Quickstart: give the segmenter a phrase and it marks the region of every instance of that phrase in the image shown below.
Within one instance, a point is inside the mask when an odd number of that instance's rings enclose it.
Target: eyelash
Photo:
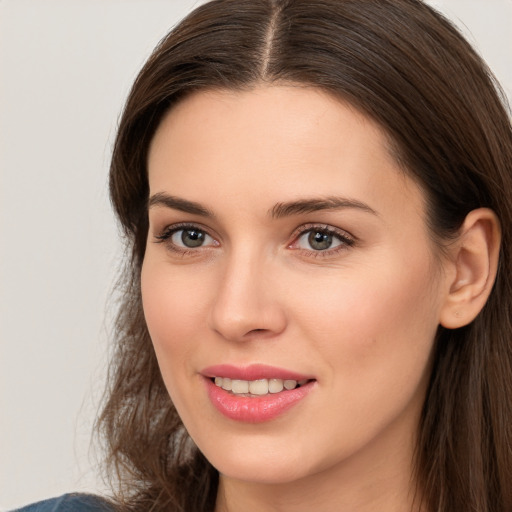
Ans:
[[[323,258],[331,257],[355,245],[357,239],[345,231],[328,225],[310,224],[306,224],[299,227],[293,234],[293,242],[287,246],[289,249],[300,250],[308,256],[308,257]],[[294,247],[299,241],[303,237],[308,234],[317,233],[333,237],[340,242],[337,246],[323,250],[319,250],[299,248]]]
[[[354,246],[357,239],[345,231],[327,225],[311,224],[306,224],[296,229],[292,235],[293,241],[286,247],[293,250],[300,250],[308,256],[317,257],[328,257]],[[195,224],[188,224],[184,223],[166,227],[159,235],[155,235],[155,243],[165,243],[170,250],[184,256],[193,254],[197,255],[198,249],[211,247],[211,245],[207,246],[199,246],[196,248],[188,248],[179,246],[171,241],[173,235],[181,231],[193,230],[201,233],[215,240],[215,238],[208,233],[208,231]],[[323,250],[308,249],[296,247],[300,239],[309,233],[318,233],[335,238],[340,243],[336,247]]]
[[[206,230],[195,224],[189,224],[186,223],[182,224],[176,224],[166,227],[159,235],[155,235],[156,243],[164,243],[168,249],[183,256],[190,255],[196,255],[198,251],[194,248],[188,248],[179,246],[172,242],[172,236],[178,232],[187,230],[200,232],[214,239]],[[203,246],[199,246],[198,249],[201,248],[206,248]]]

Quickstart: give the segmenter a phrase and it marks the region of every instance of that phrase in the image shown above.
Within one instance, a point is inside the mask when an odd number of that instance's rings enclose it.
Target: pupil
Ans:
[[[181,237],[183,244],[187,247],[197,247],[202,245],[204,241],[204,233],[200,231],[194,230],[184,230]]]
[[[324,250],[329,248],[332,244],[332,235],[324,233],[318,232],[311,232],[308,237],[308,241],[311,247],[315,250]]]

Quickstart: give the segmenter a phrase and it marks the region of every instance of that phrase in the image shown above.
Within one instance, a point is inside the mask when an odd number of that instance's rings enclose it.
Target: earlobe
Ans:
[[[469,212],[461,228],[459,237],[453,246],[453,263],[455,267],[454,277],[449,284],[449,290],[441,311],[440,324],[447,328],[454,329],[467,325],[475,318],[484,306],[492,289],[497,273],[501,234],[499,221],[494,212],[486,208],[480,208]]]

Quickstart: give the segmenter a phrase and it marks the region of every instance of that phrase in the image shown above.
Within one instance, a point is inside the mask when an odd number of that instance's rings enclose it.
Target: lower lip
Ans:
[[[277,417],[300,402],[313,388],[315,380],[292,390],[285,390],[278,393],[252,397],[237,396],[219,387],[213,382],[209,378],[205,378],[209,398],[216,409],[225,416],[230,419],[247,423],[260,423],[271,420]]]

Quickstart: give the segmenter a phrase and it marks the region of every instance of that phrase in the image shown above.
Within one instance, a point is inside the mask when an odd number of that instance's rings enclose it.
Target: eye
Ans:
[[[195,248],[200,247],[204,245],[209,245],[213,242],[213,238],[203,231],[195,228],[190,228],[186,229],[180,229],[176,231],[171,235],[170,239],[173,244],[180,247],[191,248]]]
[[[190,225],[182,226],[184,225],[175,226],[177,225],[166,228],[164,232],[159,235],[155,236],[157,242],[166,243],[173,249],[179,251],[197,249],[206,246],[211,246],[218,245],[214,238],[205,231],[196,226]]]
[[[331,227],[322,227],[317,226],[307,229],[302,228],[302,230],[291,245],[290,248],[304,250],[312,252],[329,252],[339,250],[352,246],[355,242],[354,238],[347,233]]]
[[[304,248],[308,248],[317,251],[323,251],[337,246],[341,244],[341,241],[335,238],[331,233],[323,232],[317,230],[315,231],[311,231],[299,237],[298,241],[298,245]],[[310,246],[308,247],[304,247],[304,245]]]

